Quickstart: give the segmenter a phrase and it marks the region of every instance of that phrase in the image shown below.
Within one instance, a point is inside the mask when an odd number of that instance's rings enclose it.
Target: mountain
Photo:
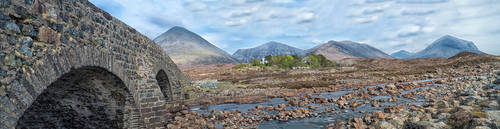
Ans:
[[[236,51],[233,55],[234,58],[241,62],[250,62],[252,59],[257,58],[259,59],[269,55],[302,55],[304,54],[304,50],[299,49],[282,43],[272,41],[270,42],[269,42],[254,48],[244,49],[240,49]]]
[[[397,52],[391,54],[392,57],[400,59],[407,59],[411,57],[414,53],[409,52],[404,50],[401,50]]]
[[[219,48],[210,43],[204,39],[200,36],[184,28],[180,27],[173,27],[153,40],[161,46],[177,65],[181,65],[190,66],[199,65],[220,64],[233,63],[237,62],[231,55]]]
[[[464,40],[448,35],[446,35],[433,42],[433,43],[423,50],[419,52],[418,52],[409,58],[448,58],[453,56],[461,52],[470,52],[480,54],[484,53],[479,50],[478,49],[473,42]]]
[[[310,49],[306,50],[306,53],[311,54],[321,54],[330,60],[340,60],[346,58],[393,58],[382,51],[371,46],[366,44],[362,44],[350,41],[343,41],[339,42],[335,41],[328,41],[330,42],[315,47]]]

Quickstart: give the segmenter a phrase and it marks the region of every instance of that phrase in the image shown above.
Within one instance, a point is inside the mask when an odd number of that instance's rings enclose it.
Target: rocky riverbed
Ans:
[[[333,92],[307,93],[293,97],[275,98],[264,102],[253,104],[222,104],[207,106],[195,106],[180,112],[168,114],[171,118],[168,128],[288,128],[405,128],[471,128],[494,129],[500,127],[500,71],[495,70],[468,76],[431,79],[417,81],[393,83],[388,83],[348,89],[344,89]]]

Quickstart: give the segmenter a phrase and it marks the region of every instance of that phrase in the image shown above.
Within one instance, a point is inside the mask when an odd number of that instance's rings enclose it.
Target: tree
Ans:
[[[260,59],[256,58],[254,58],[253,60],[252,58],[251,65],[254,66],[262,66]]]

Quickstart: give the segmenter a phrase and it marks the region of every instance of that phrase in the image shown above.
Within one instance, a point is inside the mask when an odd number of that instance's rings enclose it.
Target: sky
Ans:
[[[213,44],[231,54],[239,49],[255,47],[270,41],[275,41],[299,48],[306,49],[325,43],[331,40],[340,41],[348,40],[371,45],[389,54],[401,50],[406,50],[412,52],[418,52],[442,36],[449,35],[474,42],[481,51],[491,54],[500,55],[500,6],[500,0],[89,0],[94,4],[137,30],[148,37],[153,39],[174,26],[180,26],[198,34]]]

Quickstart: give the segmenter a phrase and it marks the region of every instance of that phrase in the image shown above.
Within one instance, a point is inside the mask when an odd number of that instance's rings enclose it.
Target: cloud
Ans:
[[[370,4],[371,3],[381,3],[390,1],[394,1],[392,0],[366,0],[363,2],[368,3]]]
[[[364,17],[360,17],[354,18],[354,22],[363,24],[370,23],[371,23],[379,19],[379,16],[366,16]]]
[[[247,23],[248,20],[244,19],[236,19],[234,20],[226,21],[224,24],[224,25],[232,27],[239,26],[243,25],[243,24]]]
[[[215,33],[204,33],[206,34],[201,34],[200,36],[211,43],[220,48],[224,49],[229,47],[229,45],[222,43],[219,42],[221,37]]]
[[[434,10],[405,10],[401,12],[401,15],[406,16],[422,16],[429,15],[437,12]]]
[[[444,3],[450,1],[448,0],[395,0],[399,3],[415,4],[429,4]]]
[[[365,15],[367,15],[381,13],[385,10],[378,8],[374,8],[376,9],[367,9],[363,11],[364,16]]]
[[[89,0],[93,3],[152,39],[174,26],[183,26],[207,39],[218,46],[231,53],[241,48],[249,48],[270,41],[278,41],[304,49],[310,48],[330,40],[340,40],[363,41],[385,52],[391,52],[403,49],[415,52],[421,50],[441,36],[449,34],[474,42],[479,48],[487,53],[500,54],[500,45],[496,44],[500,33],[500,24],[500,1],[452,0],[145,0]]]
[[[152,17],[147,18],[149,22],[157,26],[158,27],[162,27],[169,28],[175,26],[184,26],[183,24],[178,21],[174,21],[170,19],[162,17],[154,16],[150,16]]]
[[[299,14],[296,21],[297,24],[303,24],[310,23],[314,21],[315,14],[311,12],[304,12],[306,13]]]

